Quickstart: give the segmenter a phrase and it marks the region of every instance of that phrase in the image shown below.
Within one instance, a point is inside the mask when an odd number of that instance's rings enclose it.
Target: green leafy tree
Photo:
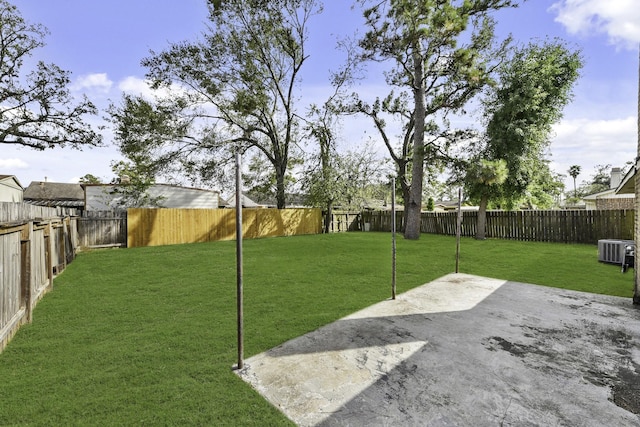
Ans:
[[[148,191],[155,183],[155,178],[152,169],[146,168],[142,164],[137,164],[127,161],[118,161],[111,164],[112,170],[117,178],[112,180],[113,188],[110,193],[113,197],[114,202],[111,202],[115,208],[154,207],[162,207],[163,196],[154,196]]]
[[[426,206],[427,211],[434,211],[435,207],[434,203],[434,199],[431,197],[429,197],[427,203],[427,208]]]
[[[435,0],[359,0],[365,7],[364,14],[368,31],[360,42],[364,59],[392,63],[394,67],[386,73],[387,84],[405,90],[410,96],[411,107],[406,110],[410,117],[405,128],[409,129],[412,142],[411,153],[411,177],[408,194],[405,200],[406,222],[404,236],[408,239],[418,239],[420,234],[420,221],[425,160],[429,154],[425,147],[425,135],[437,126],[436,116],[446,117],[447,113],[462,111],[467,102],[477,94],[490,79],[490,64],[497,54],[493,51],[494,23],[488,15],[491,11],[515,5],[515,0],[469,0],[462,2]]]
[[[336,149],[336,145],[341,115],[344,111],[343,102],[345,95],[343,91],[346,85],[354,81],[354,74],[357,69],[357,63],[354,58],[354,52],[352,48],[344,43],[339,44],[347,50],[347,60],[345,66],[337,72],[332,73],[331,80],[334,91],[322,105],[312,104],[309,109],[305,128],[310,138],[317,142],[317,153],[311,155],[307,162],[307,168],[306,173],[310,175],[304,179],[312,203],[325,209],[324,222],[324,232],[328,234],[331,225],[334,203],[339,199],[343,186],[340,180],[337,176],[340,172],[338,166],[340,162]]]
[[[414,125],[414,117],[409,100],[409,96],[405,92],[397,95],[392,91],[384,99],[376,98],[374,102],[370,104],[362,100],[355,94],[341,106],[342,112],[346,114],[361,114],[371,119],[395,166],[396,179],[401,191],[402,203],[406,204],[410,197],[412,169]],[[423,170],[423,180],[429,184],[435,184],[436,177],[441,173],[446,164],[452,161],[449,151],[451,147],[467,137],[468,133],[463,130],[450,131],[446,130],[441,131],[432,121],[425,133],[424,145],[425,159]],[[388,124],[393,121],[402,123],[402,130],[400,136],[394,136],[389,132],[393,131]],[[408,210],[406,208],[403,212],[405,224],[407,220]]]
[[[611,164],[607,164],[603,165],[599,164],[594,167],[594,173],[590,176],[588,180],[582,182],[582,183],[577,190],[577,195],[581,197],[601,192],[609,189],[611,182]]]
[[[545,179],[551,177],[545,155],[549,146],[552,127],[562,116],[563,107],[570,101],[572,88],[582,64],[580,53],[571,51],[558,41],[546,42],[540,45],[532,44],[514,51],[513,56],[499,68],[499,83],[491,90],[484,102],[484,114],[488,121],[484,137],[480,142],[476,157],[492,162],[506,161],[508,173],[503,182],[491,184],[490,191],[484,191],[481,183],[475,181],[476,174],[470,172],[467,177],[468,194],[482,201],[484,197],[500,202],[509,209],[521,204],[533,184],[539,184]],[[483,238],[484,228],[479,225],[485,215],[484,211],[478,213],[478,238]]]
[[[196,174],[205,179],[224,169],[237,150],[244,152],[256,149],[267,159],[275,174],[277,204],[279,208],[284,208],[287,170],[300,142],[300,113],[296,108],[299,74],[308,56],[305,47],[308,20],[322,9],[317,0],[287,0],[268,2],[261,0],[228,0],[209,3],[210,21],[201,41],[178,43],[143,60],[154,89],[169,89],[172,93],[160,102],[163,110],[170,114],[171,132],[178,136],[174,141],[158,137],[162,135],[156,128],[164,124],[151,120],[139,123],[144,135],[152,135],[151,141],[158,143],[153,159],[159,154],[191,175]],[[128,108],[117,108],[115,119],[123,124],[131,117],[145,118],[145,114],[138,114],[137,103]],[[127,138],[119,141],[125,151],[129,145],[141,150],[144,141],[136,137],[132,145]]]
[[[303,186],[312,205],[325,208],[328,204],[339,206],[345,209],[361,209],[369,196],[376,194],[377,187],[383,179],[385,170],[384,162],[378,159],[374,150],[367,146],[359,151],[350,151],[344,154],[335,153],[332,157],[332,161],[328,169],[316,166],[306,172],[303,182]]]
[[[494,160],[478,159],[469,168],[467,174],[468,185],[467,188],[468,194],[480,199],[476,232],[475,238],[481,240],[485,239],[486,233],[486,212],[489,201],[500,193],[500,187],[506,180],[508,176],[507,162],[503,159]]]
[[[85,175],[79,179],[79,183],[82,184],[98,184],[102,183],[102,180],[98,177],[95,176],[91,174],[87,174]]]
[[[268,161],[261,153],[256,153],[246,163],[246,167],[242,174],[243,187],[250,198],[262,201],[275,200],[277,191],[277,180],[273,168],[270,168]],[[290,159],[287,175],[285,178],[285,191],[287,195],[295,192],[297,181],[296,177],[289,171],[302,163],[301,159]]]
[[[39,61],[31,72],[23,72],[24,61],[37,49],[44,46],[44,39],[48,32],[42,25],[28,23],[24,20],[16,7],[5,0],[0,0],[0,118],[0,143],[26,146],[40,150],[68,145],[77,148],[100,145],[102,138],[85,121],[85,116],[98,114],[96,107],[85,97],[77,103],[69,93],[70,73],[53,64],[49,64]]]
[[[564,176],[553,172],[550,167],[548,160],[543,158],[538,169],[527,189],[522,199],[522,204],[526,206],[530,209],[550,209],[560,206],[561,197],[565,190],[565,186],[563,182]]]

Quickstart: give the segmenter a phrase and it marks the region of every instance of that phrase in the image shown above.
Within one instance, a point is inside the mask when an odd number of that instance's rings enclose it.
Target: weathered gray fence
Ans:
[[[633,229],[635,213],[633,210],[532,210],[528,211],[487,211],[486,237],[527,241],[597,244],[599,239],[634,239]],[[421,217],[421,232],[435,234],[456,235],[457,212],[424,212]],[[364,211],[360,220],[374,231],[391,231],[391,213],[387,211]],[[471,237],[475,237],[478,211],[465,211],[463,215],[461,235]],[[402,212],[395,212],[399,231],[404,229]]]
[[[25,221],[39,219],[57,218],[61,217],[78,215],[77,209],[73,208],[52,207],[38,206],[25,203],[20,203],[0,202],[0,223],[3,223],[15,221]]]
[[[78,244],[79,248],[127,247],[127,211],[121,211],[112,212],[108,211],[100,211],[98,212],[84,212],[82,217],[77,218]]]
[[[59,273],[75,258],[77,240],[75,219],[69,216],[59,216],[64,210],[10,203],[0,203],[0,258],[0,350],[2,350],[21,325],[31,320],[32,312],[36,304],[48,290],[52,288],[54,275]]]

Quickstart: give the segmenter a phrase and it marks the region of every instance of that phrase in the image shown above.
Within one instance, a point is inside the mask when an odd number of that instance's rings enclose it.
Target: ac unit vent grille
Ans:
[[[635,245],[634,240],[598,240],[598,260],[602,262],[618,264],[623,264],[625,257],[625,249],[627,245]]]

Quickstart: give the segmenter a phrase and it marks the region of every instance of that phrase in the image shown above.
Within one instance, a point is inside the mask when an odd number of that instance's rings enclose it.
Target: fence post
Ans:
[[[32,302],[33,298],[32,294],[33,290],[32,281],[32,274],[31,253],[33,234],[33,222],[29,221],[23,227],[21,234],[21,298],[25,308],[27,323],[32,323]]]
[[[45,231],[45,249],[46,253],[45,258],[48,280],[48,284],[47,288],[52,289],[53,285],[54,269],[54,241],[52,221],[50,219],[47,223]]]

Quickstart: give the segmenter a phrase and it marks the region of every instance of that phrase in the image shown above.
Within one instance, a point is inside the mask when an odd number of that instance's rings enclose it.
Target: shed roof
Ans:
[[[32,181],[30,185],[25,189],[24,196],[24,201],[34,205],[51,206],[80,207],[84,206],[84,191],[81,185],[76,183],[58,183],[52,182]]]

